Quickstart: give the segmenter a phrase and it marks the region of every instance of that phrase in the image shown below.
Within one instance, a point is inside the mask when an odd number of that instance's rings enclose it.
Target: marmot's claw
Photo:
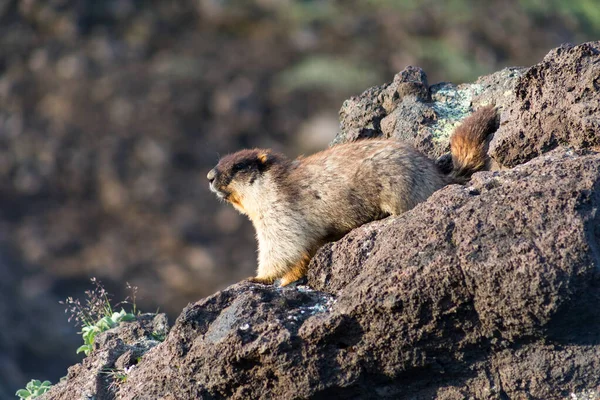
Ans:
[[[270,278],[250,277],[246,279],[249,282],[253,283],[257,283],[267,285],[273,284],[274,280]]]

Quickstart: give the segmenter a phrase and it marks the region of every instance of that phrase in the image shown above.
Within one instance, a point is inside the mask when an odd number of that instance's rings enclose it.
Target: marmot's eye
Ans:
[[[245,169],[250,167],[247,163],[243,162],[235,164],[234,165],[232,168],[232,171],[235,172],[237,172]]]

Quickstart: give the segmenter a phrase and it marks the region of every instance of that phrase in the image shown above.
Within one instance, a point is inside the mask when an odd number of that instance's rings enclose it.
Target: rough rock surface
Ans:
[[[568,145],[580,148],[600,146],[600,105],[598,94],[600,87],[600,42],[592,42],[576,46],[563,46],[551,51],[542,62],[530,68],[526,72],[517,82],[514,93],[516,97],[506,108],[503,113],[503,124],[490,144],[490,155],[501,165],[512,167],[529,160],[560,145]]]
[[[515,98],[515,88],[519,78],[526,72],[525,68],[507,68],[496,73],[482,77],[473,83],[457,85],[445,82],[428,86],[426,75],[420,68],[408,67],[395,76],[393,82],[377,87],[370,88],[361,94],[345,101],[340,111],[341,131],[332,143],[336,144],[368,137],[386,137],[410,142],[420,150],[432,157],[438,157],[449,151],[449,137],[455,126],[475,109],[483,105],[494,104],[501,108],[505,105],[512,104]]]
[[[448,138],[454,127],[475,108],[488,104],[496,104],[502,112],[502,125],[491,141],[489,154],[499,167],[512,167],[529,160],[560,145],[569,145],[577,148],[600,147],[600,104],[597,97],[600,86],[600,42],[590,42],[577,46],[565,45],[551,51],[542,62],[530,68],[509,68],[480,78],[476,82],[457,86],[449,83],[438,83],[428,88],[427,79],[423,71],[418,68],[410,67],[396,75],[393,82],[369,89],[359,96],[347,100],[340,111],[341,132],[333,143],[355,140],[359,138],[380,136],[411,141],[417,148],[433,157],[438,157],[449,151]]]
[[[144,314],[137,317],[136,321],[124,323],[115,328],[98,335],[95,340],[93,356],[84,358],[83,363],[71,366],[65,379],[53,387],[52,394],[45,397],[56,399],[88,399],[92,398],[105,399],[113,398],[120,382],[119,376],[123,377],[143,360],[145,354],[151,349],[159,344],[166,336],[169,330],[168,320],[165,314]]]
[[[542,130],[552,110],[513,117],[525,93],[537,93],[531,70],[545,70],[543,84],[560,86],[555,76],[570,68],[586,76],[599,64],[598,42],[552,51],[542,63],[529,69],[506,69],[469,85],[428,85],[423,71],[412,68],[401,72],[392,84],[374,88],[346,102],[341,112],[342,132],[337,142],[372,135],[397,136],[397,126],[411,126],[414,144],[436,157],[446,152],[446,131],[474,106],[492,102],[502,107],[499,136],[520,139],[531,156],[516,160],[492,140],[490,150],[501,168],[518,164],[511,169],[477,173],[467,186],[450,185],[406,214],[361,226],[337,242],[324,246],[311,262],[306,286],[286,288],[239,283],[185,308],[164,341],[146,353],[119,385],[98,380],[97,369],[71,368],[68,379],[46,395],[46,399],[80,399],[82,381],[95,381],[97,398],[141,399],[244,398],[437,399],[564,399],[576,393],[593,396],[600,383],[600,251],[600,153],[593,151],[600,131],[595,124],[592,98],[600,102],[599,87],[587,85],[585,112],[574,112],[547,125],[558,131],[567,125],[588,127],[570,132],[564,146],[537,146],[538,130],[520,128],[540,118]],[[82,365],[96,365],[106,354],[102,347],[93,352]],[[567,97],[554,99],[559,110],[571,100]],[[537,96],[530,96],[532,109],[542,109]],[[543,67],[550,61],[563,69]]]

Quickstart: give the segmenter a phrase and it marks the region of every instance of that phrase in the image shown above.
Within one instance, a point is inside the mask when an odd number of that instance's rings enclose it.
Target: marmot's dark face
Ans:
[[[252,150],[243,150],[236,153],[225,156],[219,162],[207,175],[210,189],[220,198],[233,203],[241,203],[244,192],[254,184],[260,176],[268,167],[271,161],[269,150],[254,149]]]

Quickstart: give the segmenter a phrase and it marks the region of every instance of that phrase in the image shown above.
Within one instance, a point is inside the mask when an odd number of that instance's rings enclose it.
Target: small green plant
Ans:
[[[108,376],[112,381],[109,386],[110,390],[116,391],[118,386],[123,383],[127,382],[128,374],[132,367],[124,369],[118,369],[116,368],[112,369],[108,369],[101,371],[101,373]]]
[[[114,368],[116,369],[108,369],[101,372],[101,373],[106,375],[113,379],[115,383],[124,383],[127,381],[128,373],[130,371]]]
[[[25,389],[21,389],[16,392],[16,396],[17,396],[22,400],[27,400],[34,399],[41,395],[45,393],[50,389],[52,385],[50,381],[46,381],[42,382],[39,380],[32,380],[27,384]]]
[[[132,295],[133,313],[127,313],[122,307],[120,312],[115,312],[111,303],[109,295],[101,283],[95,278],[91,278],[94,288],[85,292],[87,299],[83,305],[79,299],[67,298],[66,301],[59,303],[67,305],[65,312],[70,312],[69,322],[74,318],[76,326],[82,325],[81,333],[84,344],[77,349],[77,353],[83,352],[87,356],[92,351],[96,336],[100,333],[115,327],[122,322],[135,320],[135,314],[136,309],[135,302],[137,287],[127,284],[127,288],[132,290]],[[129,297],[122,302],[117,304],[117,306],[130,303]]]
[[[166,334],[162,332],[153,331],[151,334],[151,337],[155,340],[163,343],[166,338]]]
[[[121,311],[112,313],[112,315],[107,315],[103,317],[98,321],[92,325],[87,325],[83,326],[81,334],[84,341],[84,344],[77,349],[76,353],[84,352],[86,356],[92,351],[95,338],[99,333],[106,331],[117,326],[122,322],[131,321],[135,320],[135,315],[131,313],[126,313],[124,309],[121,309]]]

